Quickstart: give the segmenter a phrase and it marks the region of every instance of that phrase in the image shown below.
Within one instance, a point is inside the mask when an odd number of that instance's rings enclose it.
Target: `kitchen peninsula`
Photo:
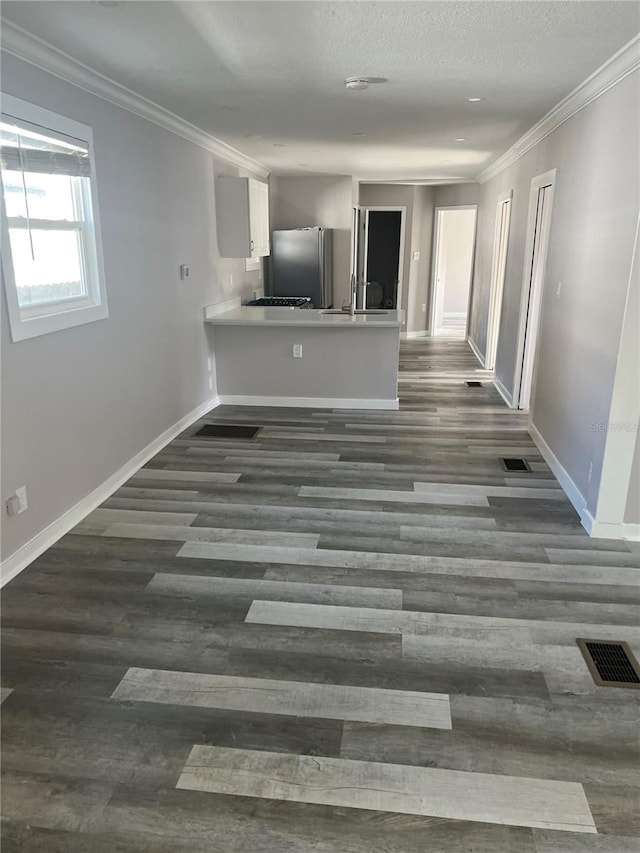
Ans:
[[[218,313],[215,305],[205,309],[205,323],[212,325],[218,397],[221,403],[240,405],[377,409],[398,409],[397,385],[399,342],[402,319],[402,311],[357,314],[335,311],[240,306]]]

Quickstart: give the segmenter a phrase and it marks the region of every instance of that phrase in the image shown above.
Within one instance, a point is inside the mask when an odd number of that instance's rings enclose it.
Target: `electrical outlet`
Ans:
[[[426,313],[426,307],[427,309],[426,303],[424,303],[421,305],[421,309],[422,313]]]
[[[28,503],[26,485],[17,489],[15,493],[9,497],[6,503],[6,509],[8,514],[13,516],[18,515],[24,512],[28,509]]]
[[[293,357],[295,358],[299,358],[301,359],[303,357],[302,352],[302,345],[296,344],[294,345],[293,346]]]
[[[420,260],[420,252],[418,251],[414,251],[413,254],[413,260],[417,261]]]
[[[211,376],[209,376],[208,381],[209,386],[209,390],[213,390],[213,377]]]
[[[179,268],[180,279],[185,280],[189,277],[190,273],[190,267],[186,264],[182,264]]]
[[[212,361],[211,357],[208,357],[207,361],[208,371],[211,371],[212,369]]]

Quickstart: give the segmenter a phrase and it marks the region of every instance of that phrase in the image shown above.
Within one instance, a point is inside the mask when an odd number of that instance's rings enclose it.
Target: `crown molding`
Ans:
[[[640,67],[640,34],[630,41],[560,102],[493,163],[479,174],[476,180],[480,183],[484,183],[494,177],[525,154],[538,143],[578,112]]]
[[[44,41],[3,18],[1,46],[2,50],[86,91],[141,117],[213,153],[216,157],[264,178],[271,172],[267,167],[160,106],[105,76]]]

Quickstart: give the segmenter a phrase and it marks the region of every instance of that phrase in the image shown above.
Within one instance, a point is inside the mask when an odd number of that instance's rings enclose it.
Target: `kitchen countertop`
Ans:
[[[324,310],[283,308],[279,307],[264,307],[240,306],[222,313],[209,315],[209,309],[205,309],[205,322],[215,325],[260,326],[305,327],[346,328],[401,328],[403,321],[403,310],[390,310],[385,314],[350,315],[346,312],[339,314],[327,314]],[[213,310],[216,306],[210,306]]]

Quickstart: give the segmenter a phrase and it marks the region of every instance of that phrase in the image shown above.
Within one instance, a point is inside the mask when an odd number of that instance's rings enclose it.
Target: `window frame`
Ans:
[[[83,211],[84,217],[76,221],[31,219],[31,230],[57,230],[77,233],[79,242],[81,266],[86,293],[76,297],[66,297],[20,308],[12,260],[9,228],[27,228],[26,221],[7,217],[4,200],[4,191],[0,192],[3,279],[12,341],[16,342],[61,330],[105,319],[109,316],[105,283],[92,129],[74,120],[13,96],[2,93],[2,115],[43,127],[43,133],[50,132],[63,134],[87,144],[91,173],[88,180],[79,178],[73,185],[74,208]]]

